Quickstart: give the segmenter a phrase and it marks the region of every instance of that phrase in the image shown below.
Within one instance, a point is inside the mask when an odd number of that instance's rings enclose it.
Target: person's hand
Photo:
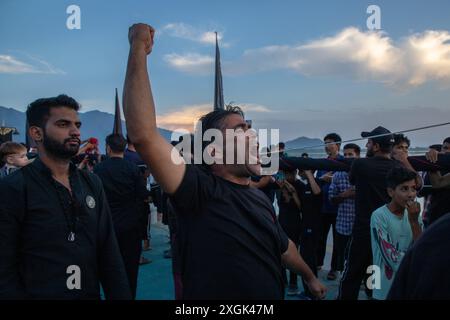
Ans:
[[[431,149],[426,154],[426,159],[431,162],[434,163],[436,163],[438,161],[438,157],[439,153],[437,150]]]
[[[287,181],[285,179],[283,187],[290,193],[292,193],[296,192],[295,188]]]
[[[327,291],[327,290],[326,286],[321,283],[315,276],[313,279],[307,282],[308,287],[313,295],[317,298],[320,299],[324,299],[326,295]]]
[[[332,182],[333,172],[327,172],[327,173],[320,177],[320,181],[321,180],[327,183],[331,183]]]
[[[78,165],[78,169],[83,170],[87,165],[89,160],[89,156],[87,155],[86,154],[84,158]]]
[[[417,223],[418,221],[418,219],[421,209],[420,203],[412,200],[407,202],[406,207],[407,208],[409,221],[412,223]]]
[[[352,188],[350,188],[345,191],[339,194],[339,198],[340,197],[345,199],[354,197],[354,189]]]
[[[392,153],[392,156],[394,159],[403,163],[407,161],[408,156],[407,152],[403,151],[396,151]]]
[[[305,176],[310,177],[314,177],[312,170],[304,170]]]
[[[154,40],[155,29],[149,25],[141,23],[132,25],[129,29],[129,33],[128,36],[131,47],[136,48],[144,48],[147,55],[151,53],[153,46]]]

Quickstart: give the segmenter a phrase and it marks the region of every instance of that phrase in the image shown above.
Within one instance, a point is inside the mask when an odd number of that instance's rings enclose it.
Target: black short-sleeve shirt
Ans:
[[[177,215],[178,227],[177,233],[179,244],[184,299],[282,299],[284,295],[284,287],[281,272],[281,255],[288,249],[288,239],[278,223],[271,204],[265,194],[258,189],[233,183],[214,175],[201,166],[187,165],[185,174],[179,189],[170,197]]]
[[[373,211],[389,202],[390,198],[387,192],[387,186],[386,177],[388,172],[393,168],[402,166],[401,162],[391,159],[375,156],[376,157],[358,159],[354,160],[349,175],[350,181],[355,187],[355,207],[356,211],[355,222],[352,234],[365,237],[370,237],[370,219]]]

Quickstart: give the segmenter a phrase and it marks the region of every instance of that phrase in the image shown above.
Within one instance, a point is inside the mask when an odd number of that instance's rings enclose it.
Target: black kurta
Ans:
[[[73,197],[66,188],[54,180],[49,170],[39,158],[32,163],[4,179],[0,183],[0,299],[100,299],[100,282],[107,299],[127,299],[131,297],[127,279],[117,243],[107,202],[100,180],[94,175],[78,171],[74,165],[70,165],[70,181]],[[67,281],[71,274],[67,272],[70,266],[79,266],[81,289],[68,289]],[[68,241],[68,236],[71,230],[76,234],[73,242]]]

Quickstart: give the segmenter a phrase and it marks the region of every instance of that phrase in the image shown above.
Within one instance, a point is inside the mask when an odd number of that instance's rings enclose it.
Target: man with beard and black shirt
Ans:
[[[100,299],[100,283],[107,299],[127,299],[131,298],[128,282],[113,227],[109,209],[101,182],[97,176],[78,170],[69,160],[78,153],[80,142],[80,129],[81,123],[78,116],[79,104],[73,99],[65,95],[37,100],[28,106],[27,115],[30,135],[37,145],[39,156],[33,163],[17,171],[0,182],[0,299]]]
[[[109,158],[97,165],[94,169],[94,173],[98,175],[102,181],[105,192],[110,208],[115,232],[129,281],[132,297],[135,298],[136,294],[138,272],[141,253],[142,248],[141,244],[142,202],[151,195],[147,189],[145,182],[142,178],[139,168],[133,163],[124,159],[124,152],[126,145],[126,140],[121,134],[111,134],[106,137],[106,152]]]
[[[182,299],[284,299],[284,287],[281,274],[282,264],[303,276],[314,295],[321,298],[325,297],[326,289],[307,266],[292,243],[280,227],[270,202],[262,192],[249,186],[251,176],[260,174],[261,164],[250,164],[249,145],[248,137],[243,141],[246,152],[245,164],[230,163],[221,164],[219,160],[207,167],[187,164],[179,154],[159,133],[156,124],[155,109],[147,71],[147,56],[152,51],[155,29],[142,23],[131,27],[129,31],[130,50],[124,89],[124,109],[128,133],[137,150],[147,164],[164,191],[168,193],[176,213],[181,257],[181,272],[183,288]],[[223,134],[229,129],[241,139],[248,126],[240,110],[235,107],[213,111],[202,117],[202,137],[207,130],[212,129]],[[213,158],[220,157],[219,151],[226,143],[217,139],[213,144],[205,145],[205,149]],[[224,153],[222,159],[226,159]]]
[[[388,172],[393,168],[397,166],[411,167],[406,157],[399,157],[403,162],[391,158],[392,146],[394,142],[393,136],[389,130],[380,126],[369,132],[362,132],[361,136],[369,139],[366,145],[367,151],[365,159],[354,159],[349,175],[351,185],[355,185],[355,206],[356,212],[354,225],[346,259],[347,261],[340,284],[338,298],[344,300],[350,299],[357,300],[361,282],[369,276],[367,269],[372,263],[371,239],[370,230],[370,219],[373,212],[378,208],[388,203],[390,199],[387,192],[386,177]],[[371,292],[366,286],[366,292],[370,296]]]
[[[430,203],[427,209],[427,216],[429,225],[433,223],[446,214],[450,212],[450,187],[448,182],[450,171],[446,170],[447,171],[441,171],[427,172],[432,186],[431,197]],[[440,153],[432,148],[427,154],[427,159],[434,163],[436,162],[439,154],[450,154],[450,137],[444,139]]]

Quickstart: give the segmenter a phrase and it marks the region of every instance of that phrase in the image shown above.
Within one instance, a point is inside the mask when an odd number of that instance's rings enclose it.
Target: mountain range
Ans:
[[[96,110],[79,114],[82,125],[82,140],[92,137],[96,137],[99,141],[99,147],[101,152],[105,152],[105,147],[104,138],[113,131],[114,115]],[[4,125],[10,127],[14,127],[18,130],[19,134],[13,136],[13,141],[20,142],[25,142],[25,121],[26,117],[25,113],[12,108],[8,108],[0,106],[0,125]],[[172,131],[160,128],[159,129],[162,136],[169,141],[171,140]],[[122,121],[122,127],[125,134],[126,132],[125,121]]]
[[[95,110],[79,114],[82,122],[82,139],[86,139],[90,137],[95,137],[99,139],[100,145],[100,151],[104,152],[105,148],[104,141],[105,137],[112,132],[114,120],[114,115],[109,113],[108,113]],[[19,134],[13,136],[13,141],[20,142],[25,142],[25,121],[26,117],[25,113],[12,108],[0,106],[0,125],[4,125],[10,127],[14,127],[18,130]],[[304,148],[323,144],[323,140],[305,137],[300,137],[286,142],[286,149]],[[163,137],[169,141],[171,140],[172,131],[160,128],[159,130]],[[125,133],[126,131],[125,122],[122,120],[122,127]]]

